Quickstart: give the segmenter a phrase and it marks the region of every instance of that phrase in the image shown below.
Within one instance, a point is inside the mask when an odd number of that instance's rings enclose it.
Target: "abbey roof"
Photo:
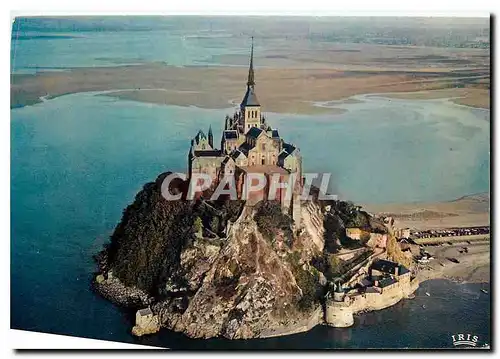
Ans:
[[[263,131],[263,130],[257,127],[251,127],[246,134],[246,136],[251,137],[256,139]]]
[[[254,90],[253,87],[249,86],[248,86],[244,97],[241,104],[241,107],[252,106],[260,106],[260,104],[258,100]]]

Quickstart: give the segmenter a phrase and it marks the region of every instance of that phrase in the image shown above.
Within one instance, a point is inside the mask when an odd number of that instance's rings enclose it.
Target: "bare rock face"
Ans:
[[[166,201],[161,194],[162,173],[156,181],[146,184],[125,211],[111,238],[111,242],[97,257],[100,273],[95,277],[94,288],[105,297],[119,305],[134,309],[149,308],[159,326],[184,333],[191,337],[205,338],[222,336],[228,338],[251,338],[278,335],[295,327],[304,328],[303,323],[308,323],[312,313],[317,311],[324,278],[310,263],[313,257],[321,254],[324,244],[321,234],[315,232],[321,227],[322,215],[318,206],[309,206],[305,222],[294,222],[277,202],[267,201],[248,207],[243,201]],[[135,325],[134,334],[141,335],[155,331],[147,326]],[[202,230],[194,231],[201,225]]]
[[[333,201],[328,202],[304,201],[292,212],[301,218],[295,220],[275,201],[263,201],[251,206],[242,201],[209,201],[202,198],[194,201],[166,201],[161,194],[161,185],[165,172],[154,182],[146,184],[125,211],[111,238],[111,242],[96,258],[99,264],[99,272],[94,281],[94,287],[100,294],[119,305],[138,310],[133,334],[140,335],[155,333],[161,326],[197,338],[225,337],[233,340],[282,335],[308,330],[323,320],[321,301],[329,289],[328,280],[344,268],[332,261],[330,254],[338,250],[343,244],[346,226],[370,226],[370,216],[349,202]],[[387,240],[388,252],[398,255],[394,242]]]
[[[249,213],[248,217],[243,214],[238,221],[233,224],[223,247],[218,253],[214,248],[206,247],[202,249],[188,249],[180,255],[185,264],[204,257],[208,259],[197,265],[192,265],[190,272],[190,288],[194,289],[205,268],[210,267],[204,275],[201,285],[189,302],[188,306],[182,314],[174,310],[171,302],[161,312],[160,317],[164,325],[177,331],[181,331],[192,337],[209,337],[222,336],[233,339],[258,337],[262,331],[280,327],[286,324],[286,318],[293,312],[298,311],[289,303],[296,303],[303,293],[297,284],[289,264],[278,256],[269,240],[263,237]]]

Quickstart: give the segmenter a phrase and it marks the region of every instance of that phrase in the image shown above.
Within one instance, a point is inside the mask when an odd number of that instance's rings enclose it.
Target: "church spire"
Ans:
[[[208,138],[209,145],[213,148],[213,135],[211,125],[209,125]]]
[[[252,87],[252,89],[254,88],[255,84],[254,78],[253,59],[253,35],[252,37],[251,52],[251,56],[250,61],[248,78],[247,85],[248,87]]]

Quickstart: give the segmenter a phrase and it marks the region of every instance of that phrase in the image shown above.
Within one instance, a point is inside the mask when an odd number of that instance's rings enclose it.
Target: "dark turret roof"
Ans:
[[[195,137],[195,139],[194,139],[197,145],[198,143],[199,145],[200,140],[203,139],[207,139],[207,138],[203,131],[201,130],[200,130]]]
[[[260,106],[260,104],[255,93],[254,88],[255,84],[253,64],[253,38],[252,36],[252,41],[251,54],[249,70],[247,85],[247,90],[245,95],[240,106],[242,107],[251,106]]]
[[[260,104],[253,88],[249,86],[248,88],[247,86],[247,90],[240,106],[240,107],[255,106],[260,106]]]

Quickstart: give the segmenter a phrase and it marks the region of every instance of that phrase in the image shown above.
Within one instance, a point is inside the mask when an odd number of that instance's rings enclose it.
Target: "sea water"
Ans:
[[[406,300],[386,310],[358,315],[352,328],[340,329],[317,327],[309,332],[286,337],[252,341],[192,340],[180,334],[165,330],[156,335],[139,339],[132,336],[133,314],[120,309],[90,291],[90,285],[96,266],[92,258],[109,238],[123,211],[143,185],[165,171],[185,171],[190,140],[200,128],[206,131],[211,123],[217,144],[225,115],[233,113],[233,109],[214,110],[149,104],[120,100],[97,93],[80,93],[56,98],[31,106],[11,110],[11,328],[186,349],[258,349],[452,347],[451,335],[462,332],[478,335],[481,342],[490,342],[490,298],[474,284],[461,285],[443,281],[426,282],[414,300]],[[474,193],[489,191],[489,111],[458,106],[446,100],[409,101],[358,95],[359,102],[320,104],[345,109],[344,114],[315,116],[266,113],[269,122],[287,140],[299,146],[304,158],[304,171],[332,173],[330,190],[344,199],[372,203],[447,200]],[[12,36],[11,73],[31,73],[40,70],[69,70],[74,67],[124,65],[159,61],[178,66],[221,65],[217,60],[222,55],[247,54],[249,44],[246,32],[235,33],[236,24],[228,20],[187,18],[116,17],[112,18],[46,19],[24,19],[14,23]],[[264,51],[270,40],[264,37],[258,46]],[[432,297],[422,296],[422,290],[430,292]]]
[[[290,337],[253,341],[194,341],[166,330],[151,338],[135,339],[129,334],[134,318],[93,293],[89,287],[96,267],[92,258],[109,238],[123,211],[143,185],[165,170],[185,171],[189,141],[199,128],[206,129],[211,124],[216,134],[220,133],[224,116],[233,110],[214,110],[149,104],[120,100],[94,92],[64,96],[31,106],[11,110],[11,324],[13,328],[182,348],[255,348],[398,347],[441,346],[449,342],[449,334],[463,326],[489,340],[489,298],[482,295],[474,284],[470,293],[457,284],[436,285],[447,306],[428,298],[429,311],[421,310],[419,300],[407,301],[387,310],[358,316],[355,326],[349,329],[316,328],[309,332]],[[362,97],[363,102],[346,105],[347,112],[339,115],[311,116],[268,114],[268,121],[279,130],[284,138],[301,146],[306,171],[332,172],[335,185],[341,196],[358,201],[400,202],[439,199],[452,199],[464,194],[488,191],[489,161],[489,125],[487,112],[454,105],[444,101],[397,101],[376,97]],[[448,311],[449,325],[433,324],[437,313]]]

